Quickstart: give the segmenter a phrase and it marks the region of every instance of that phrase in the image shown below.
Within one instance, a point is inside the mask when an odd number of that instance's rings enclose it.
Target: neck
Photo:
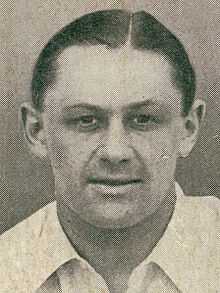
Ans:
[[[150,253],[162,236],[170,220],[175,206],[176,197],[173,191],[173,195],[168,195],[156,212],[137,225],[131,227],[120,229],[104,229],[93,226],[85,222],[77,215],[67,207],[61,204],[57,203],[58,216],[62,227],[64,231],[71,243],[77,251],[96,271],[102,275],[105,280],[109,278],[123,278],[123,276],[128,279],[133,269],[139,265]]]

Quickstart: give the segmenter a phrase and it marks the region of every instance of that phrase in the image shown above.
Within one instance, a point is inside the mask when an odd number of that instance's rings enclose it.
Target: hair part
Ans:
[[[34,68],[31,87],[32,95],[32,103],[37,110],[43,111],[44,98],[47,88],[56,82],[57,58],[66,48],[73,46],[86,46],[103,45],[111,49],[123,47],[128,42],[132,49],[152,51],[162,55],[167,58],[173,68],[172,73],[173,82],[182,94],[182,111],[183,115],[187,115],[191,108],[195,97],[196,85],[195,73],[184,47],[181,43],[170,31],[151,15],[143,11],[132,13],[125,10],[107,10],[99,11],[85,15],[77,19],[66,26],[52,37],[40,54]]]

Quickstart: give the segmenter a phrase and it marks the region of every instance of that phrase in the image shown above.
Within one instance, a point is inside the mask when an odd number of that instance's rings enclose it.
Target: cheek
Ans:
[[[136,147],[137,151],[140,155],[146,166],[148,170],[154,171],[158,174],[161,169],[168,168],[175,164],[177,155],[178,147],[178,140],[175,129],[164,129],[158,132],[151,132],[141,135],[135,137],[134,140]]]
[[[70,131],[60,128],[55,130],[50,130],[48,137],[48,149],[52,167],[57,170],[65,170],[65,172],[78,173],[82,170],[87,163],[96,144],[97,143],[95,139],[90,139],[83,135],[76,135]]]

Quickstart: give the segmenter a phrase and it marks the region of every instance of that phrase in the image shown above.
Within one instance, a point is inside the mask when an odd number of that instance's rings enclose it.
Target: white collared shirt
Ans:
[[[212,197],[192,197],[184,196],[180,187],[176,185],[177,200],[174,212],[170,222],[164,234],[152,252],[134,271],[131,276],[129,283],[138,287],[143,273],[144,267],[147,263],[153,262],[159,265],[168,275],[183,293],[220,293],[220,241],[219,200]],[[80,257],[71,245],[61,227],[57,216],[55,203],[51,203],[33,215],[5,233],[0,238],[0,293],[34,293],[47,278],[63,264],[70,260],[75,258],[81,262],[90,272],[94,271],[88,263]],[[98,283],[102,277],[96,273]],[[102,278],[103,286],[106,286]]]

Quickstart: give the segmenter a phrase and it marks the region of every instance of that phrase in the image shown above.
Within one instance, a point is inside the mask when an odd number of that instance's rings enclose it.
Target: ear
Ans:
[[[197,140],[200,127],[205,115],[206,106],[204,101],[197,99],[194,103],[190,111],[187,116],[183,118],[184,120],[184,129],[182,139],[180,143],[179,152],[179,156],[184,158],[188,156],[192,150]]]
[[[23,103],[21,106],[20,110],[21,118],[23,123],[24,129],[24,135],[27,143],[32,153],[33,154],[42,159],[47,157],[47,151],[45,134],[43,124],[42,117],[42,113],[41,113],[37,110],[29,103]]]

